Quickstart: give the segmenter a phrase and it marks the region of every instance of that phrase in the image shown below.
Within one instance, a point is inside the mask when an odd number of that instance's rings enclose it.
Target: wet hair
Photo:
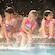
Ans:
[[[12,14],[13,13],[14,15],[14,11],[11,9],[6,10],[4,11],[10,14]]]
[[[43,15],[47,17],[50,13],[51,12],[47,12]]]
[[[46,19],[44,16],[46,16],[46,17],[50,14],[54,14],[53,13],[51,10],[46,10],[43,15],[44,20],[45,19],[46,21]]]

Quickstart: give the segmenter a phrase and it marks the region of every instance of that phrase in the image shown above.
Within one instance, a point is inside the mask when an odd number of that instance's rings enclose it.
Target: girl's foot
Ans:
[[[54,37],[48,37],[48,39],[52,39]]]
[[[46,35],[45,37],[41,37],[43,38],[47,38],[49,36]]]
[[[7,37],[6,42],[9,47],[11,44],[9,39]]]
[[[15,42],[16,43],[12,46],[19,46],[19,41]]]

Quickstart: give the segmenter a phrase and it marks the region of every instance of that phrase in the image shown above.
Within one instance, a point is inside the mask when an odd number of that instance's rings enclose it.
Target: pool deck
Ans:
[[[55,36],[54,38],[49,40],[50,39],[45,38],[44,40],[40,35],[36,35],[32,37],[33,41],[32,39],[32,46],[41,46],[39,45],[46,46],[55,46]],[[3,38],[0,38],[0,46],[4,45],[4,46],[8,45]],[[14,40],[12,40],[10,44],[13,45],[14,45]]]
[[[39,45],[48,46],[55,46],[55,37],[54,37],[51,39],[46,38],[44,39],[39,35],[35,37],[33,37],[33,45],[35,46]]]

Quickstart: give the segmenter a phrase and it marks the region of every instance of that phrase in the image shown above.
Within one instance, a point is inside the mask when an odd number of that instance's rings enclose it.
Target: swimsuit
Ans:
[[[30,22],[27,17],[26,20],[25,24],[27,28],[31,28],[36,25],[36,22]],[[26,33],[21,26],[20,31],[21,32],[22,32]]]

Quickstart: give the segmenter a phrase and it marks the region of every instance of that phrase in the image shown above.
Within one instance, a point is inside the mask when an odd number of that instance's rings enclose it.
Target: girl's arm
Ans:
[[[31,31],[34,32],[35,27],[36,29],[37,24],[36,22],[35,26],[32,27]]]
[[[22,26],[21,26],[26,33],[31,29],[27,28],[25,22],[26,22],[26,18],[24,18],[22,22]]]
[[[2,24],[5,24],[6,19],[5,17]]]
[[[18,29],[18,22],[15,18],[14,21],[12,22],[14,22],[13,26],[10,27],[13,32],[16,31],[17,27]]]
[[[46,24],[44,19],[43,19],[41,24],[42,32],[42,37],[46,37]]]

